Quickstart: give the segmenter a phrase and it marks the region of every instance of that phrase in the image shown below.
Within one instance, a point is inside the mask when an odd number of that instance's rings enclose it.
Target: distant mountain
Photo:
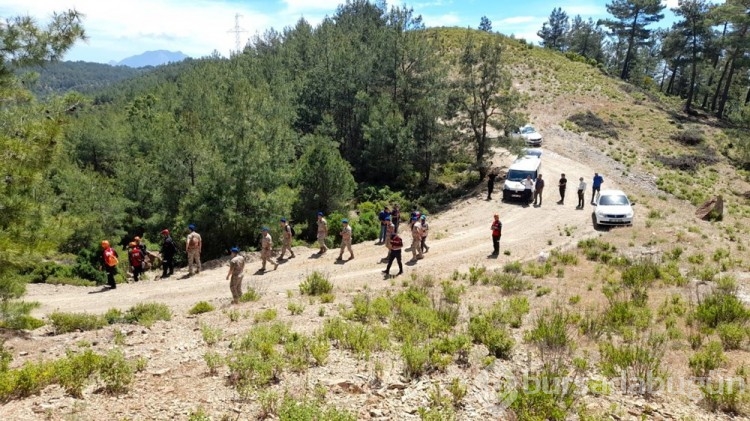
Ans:
[[[179,51],[175,52],[164,50],[158,50],[154,51],[148,51],[141,54],[126,58],[116,63],[115,65],[128,66],[128,67],[137,68],[149,66],[155,66],[175,62],[179,62],[189,57],[188,56]]]

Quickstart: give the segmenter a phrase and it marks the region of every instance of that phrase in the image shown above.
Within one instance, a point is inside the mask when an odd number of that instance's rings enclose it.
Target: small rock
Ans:
[[[369,412],[370,416],[372,417],[379,418],[383,416],[383,412],[379,409],[371,409]]]
[[[26,356],[30,354],[26,351],[23,351],[19,353],[19,356]]]

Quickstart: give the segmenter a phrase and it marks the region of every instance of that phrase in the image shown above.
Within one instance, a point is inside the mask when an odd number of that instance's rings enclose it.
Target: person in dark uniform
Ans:
[[[566,194],[567,180],[566,176],[563,172],[560,179],[558,184],[560,197],[560,202],[559,200],[558,204],[564,204],[565,192]]]
[[[166,278],[170,276],[174,273],[174,261],[177,249],[177,248],[170,234],[168,229],[165,229],[160,232],[163,238],[160,251],[162,259],[162,278]]]
[[[487,186],[488,192],[487,199],[488,201],[492,199],[491,195],[494,190],[495,179],[499,175],[495,173],[490,173],[487,175],[488,179]]]

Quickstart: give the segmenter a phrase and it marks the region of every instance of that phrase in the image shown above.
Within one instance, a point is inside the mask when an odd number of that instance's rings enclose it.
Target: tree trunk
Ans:
[[[674,83],[678,69],[679,68],[675,65],[672,70],[672,74],[671,74],[669,83],[668,84],[667,89],[666,91],[667,95],[672,95],[673,91]]]
[[[719,119],[723,118],[724,113],[732,81],[732,80],[736,65],[735,64],[738,56],[745,51],[740,46],[736,46],[729,60],[730,66],[723,92],[721,96],[716,115]],[[738,38],[743,41],[748,29],[748,25],[745,25],[742,29]]]
[[[626,81],[629,77],[630,69],[630,61],[632,60],[631,56],[635,41],[635,35],[637,20],[639,13],[638,10],[635,14],[633,22],[631,28],[630,34],[628,38],[628,45],[621,74],[621,79]]]
[[[716,110],[717,102],[727,73],[730,65],[730,61],[728,59],[722,70],[722,73],[716,87],[712,100],[710,109],[712,112]]]
[[[686,101],[685,108],[685,112],[690,113],[691,111],[691,106],[693,99],[695,91],[695,83],[697,72],[697,40],[695,34],[693,37],[692,59],[691,68],[691,74],[688,91],[688,95]]]

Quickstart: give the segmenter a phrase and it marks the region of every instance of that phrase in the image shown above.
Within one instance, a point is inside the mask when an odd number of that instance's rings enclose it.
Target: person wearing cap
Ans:
[[[397,233],[392,233],[390,240],[390,250],[386,269],[381,272],[390,277],[390,273],[389,273],[393,260],[397,261],[399,267],[399,271],[396,276],[403,274],[402,257],[402,253],[403,241]]]
[[[202,240],[200,234],[196,232],[196,228],[194,224],[190,224],[188,228],[190,232],[187,236],[186,241],[186,251],[188,262],[189,276],[193,276],[193,263],[198,267],[196,273],[200,273],[201,269],[201,263],[200,256],[202,249]]]
[[[421,247],[422,235],[422,225],[419,220],[416,216],[411,218],[412,230],[412,238],[411,249],[413,256],[412,260],[417,260],[423,258]]]
[[[323,212],[317,212],[317,240],[320,247],[319,254],[324,254],[328,249],[325,242],[326,238],[328,234],[328,229],[327,222],[323,215]]]
[[[145,257],[141,249],[135,241],[129,243],[128,248],[128,254],[134,281],[137,282],[139,281],[139,275],[143,272],[143,268]]]
[[[116,250],[110,246],[109,240],[101,240],[101,249],[102,249],[100,257],[101,265],[100,269],[103,269],[107,274],[108,286],[112,289],[116,289],[116,285],[115,276],[117,272],[118,256]]]
[[[280,223],[282,230],[282,248],[280,254],[279,260],[283,260],[286,251],[288,250],[290,254],[290,258],[294,258],[295,255],[291,247],[293,235],[292,234],[292,230],[286,218],[281,218]]]
[[[502,223],[499,218],[499,214],[494,214],[494,218],[493,222],[491,226],[492,237],[493,249],[493,253],[490,255],[496,257],[499,255],[499,247],[502,231]]]
[[[162,260],[162,278],[166,278],[170,276],[174,273],[174,260],[177,249],[168,229],[165,229],[160,232],[163,238],[160,251]]]
[[[341,243],[340,254],[336,260],[343,260],[343,254],[346,248],[350,254],[349,260],[352,260],[354,258],[352,248],[352,228],[349,224],[347,219],[342,219],[342,229],[340,233],[341,237]]]
[[[426,241],[428,236],[429,229],[429,225],[426,220],[426,215],[422,214],[420,218],[421,226],[421,240],[420,244],[422,253],[429,252],[429,246],[426,245]]]
[[[272,253],[273,241],[269,231],[270,231],[268,227],[263,227],[262,230],[261,252],[262,266],[261,270],[264,271],[266,270],[266,263],[269,262],[274,265],[274,270],[276,270],[278,266],[278,262],[274,261],[272,257]]]
[[[239,255],[239,250],[236,246],[231,249],[231,258],[229,264],[229,270],[225,279],[230,280],[230,291],[232,295],[232,304],[238,304],[241,296],[242,296],[242,283],[244,275],[244,270],[245,260],[243,256]]]
[[[577,192],[578,194],[578,204],[576,208],[577,209],[583,209],[584,207],[584,197],[586,186],[586,182],[585,182],[583,177],[579,177],[579,184]]]
[[[142,267],[144,273],[148,269],[149,269],[152,262],[149,254],[147,249],[147,245],[143,242],[139,236],[135,236],[133,240],[136,244],[136,245],[141,251],[143,255],[144,259]]]

